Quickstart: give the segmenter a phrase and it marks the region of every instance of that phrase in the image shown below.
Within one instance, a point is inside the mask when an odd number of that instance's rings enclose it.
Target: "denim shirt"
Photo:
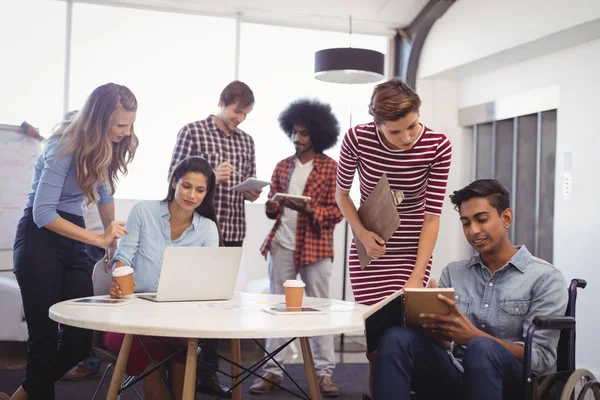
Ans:
[[[439,287],[453,287],[455,291],[455,300],[460,311],[479,329],[499,339],[523,345],[527,329],[535,316],[554,315],[565,315],[568,299],[567,284],[561,272],[549,263],[533,256],[524,246],[519,246],[517,252],[506,265],[492,274],[482,261],[478,254],[469,259],[450,263],[442,272],[439,283]],[[541,330],[534,333],[532,356],[532,371],[538,375],[550,372],[555,369],[559,331]],[[457,367],[462,371],[461,362],[466,346],[456,345],[451,352],[458,363]]]
[[[134,288],[136,292],[157,292],[158,284],[164,255],[164,251],[167,246],[200,246],[204,247],[219,246],[218,232],[216,224],[211,220],[194,213],[192,224],[176,240],[171,240],[170,221],[170,214],[167,201],[159,201],[150,200],[138,202],[134,205],[127,219],[126,226],[128,233],[119,240],[119,245],[114,257],[114,261],[120,261],[134,268],[134,279],[138,285]]]
[[[31,191],[29,192],[25,208],[33,207],[33,218],[36,225],[40,228],[49,224],[59,217],[57,210],[80,216],[84,216],[84,196],[77,179],[77,175],[72,152],[61,157],[63,149],[60,136],[52,136],[48,140],[42,152],[35,163]],[[113,202],[113,197],[109,194],[109,189],[105,186],[97,184],[98,199],[97,204],[101,205]]]

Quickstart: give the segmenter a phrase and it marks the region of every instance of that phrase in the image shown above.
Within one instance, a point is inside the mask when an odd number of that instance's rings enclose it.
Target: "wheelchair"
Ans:
[[[525,386],[525,399],[532,400],[583,400],[593,399],[600,400],[600,383],[589,370],[575,368],[575,317],[577,292],[578,288],[584,289],[588,283],[582,279],[572,279],[568,288],[569,296],[567,308],[565,316],[539,316],[534,318],[526,333],[524,345],[524,366],[523,371]],[[557,368],[557,373],[540,376],[533,376],[531,369],[533,334],[538,330],[549,330],[561,330],[558,347]]]
[[[582,279],[572,279],[568,288],[568,303],[565,315],[555,316],[539,316],[534,318],[526,333],[524,344],[524,358],[523,377],[525,394],[523,398],[529,400],[600,400],[600,383],[589,370],[575,368],[575,323],[576,301],[578,288],[584,289],[588,283]],[[550,330],[561,330],[557,353],[557,372],[540,376],[534,376],[531,370],[533,337],[536,330]],[[368,395],[363,395],[362,400],[372,400]],[[414,391],[411,395],[411,400],[417,399]]]

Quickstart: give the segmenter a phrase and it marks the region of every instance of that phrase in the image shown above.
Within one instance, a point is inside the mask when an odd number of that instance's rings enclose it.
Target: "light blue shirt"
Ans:
[[[35,165],[31,191],[29,193],[25,208],[33,207],[33,219],[36,224],[40,228],[49,224],[59,217],[57,210],[80,216],[84,216],[84,196],[77,180],[76,168],[73,158],[73,152],[60,157],[64,148],[60,142],[61,137],[52,136],[47,142],[42,153],[38,158]],[[97,204],[101,205],[113,202],[113,198],[106,187],[98,184],[97,190],[99,198]]]
[[[482,261],[478,254],[467,260],[452,262],[443,270],[439,283],[439,287],[453,287],[455,291],[455,300],[460,311],[479,329],[493,336],[509,342],[523,344],[525,335],[535,316],[556,315],[565,315],[568,299],[567,284],[561,272],[551,264],[532,255],[524,246],[520,246],[518,251],[505,266],[492,274]],[[532,369],[534,374],[539,375],[553,371],[557,360],[557,349],[560,331],[541,330],[534,333],[532,355]],[[452,353],[458,363],[457,367],[462,371],[461,362],[466,346],[454,346]]]
[[[170,220],[170,214],[167,201],[162,201],[149,200],[141,201],[134,205],[127,219],[126,226],[128,233],[120,239],[118,248],[114,257],[114,261],[121,261],[134,269],[134,279],[138,285],[134,288],[136,292],[157,292],[164,251],[167,246],[195,246],[210,247],[219,245],[219,239],[217,227],[213,221],[194,212],[192,223],[177,239],[171,241]]]

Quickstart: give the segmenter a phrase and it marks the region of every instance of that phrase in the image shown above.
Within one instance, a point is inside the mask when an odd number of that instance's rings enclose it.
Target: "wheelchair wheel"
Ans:
[[[585,384],[578,398],[578,400],[584,400],[589,399],[588,393],[592,395],[593,395],[594,400],[596,400],[600,399],[600,382],[595,380],[589,382]]]
[[[595,376],[589,371],[585,369],[576,369],[570,376],[565,385],[561,395],[560,400],[576,400],[591,399],[600,400],[600,382],[596,381]],[[591,393],[593,397],[589,397]]]

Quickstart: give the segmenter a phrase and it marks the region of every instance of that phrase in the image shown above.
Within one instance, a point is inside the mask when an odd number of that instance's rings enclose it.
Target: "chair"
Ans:
[[[112,282],[112,275],[109,271],[108,274],[105,269],[106,267],[106,262],[103,258],[95,264],[92,274],[94,296],[107,295],[110,293],[110,289]]]
[[[527,330],[525,340],[524,366],[523,370],[526,394],[524,398],[534,400],[547,400],[556,399],[564,400],[579,399],[591,399],[590,394],[596,399],[600,399],[600,384],[591,372],[584,369],[575,369],[575,320],[577,289],[580,288],[584,289],[588,283],[582,279],[572,279],[568,288],[569,294],[567,309],[564,316],[543,316],[535,317],[532,324]],[[533,336],[536,330],[549,330],[561,330],[558,348],[557,373],[535,377],[531,372],[531,360]]]
[[[95,400],[101,386],[108,372],[116,363],[118,355],[106,349],[103,340],[103,333],[98,331],[93,331],[92,350],[93,355],[101,361],[105,362],[108,364],[94,393],[92,400]],[[105,271],[106,262],[102,259],[95,264],[92,275],[94,294],[96,296],[109,294],[112,281],[112,274]],[[136,377],[131,376],[127,376],[122,384],[125,386]],[[142,399],[136,388],[132,386],[132,388],[139,399],[142,400]]]

